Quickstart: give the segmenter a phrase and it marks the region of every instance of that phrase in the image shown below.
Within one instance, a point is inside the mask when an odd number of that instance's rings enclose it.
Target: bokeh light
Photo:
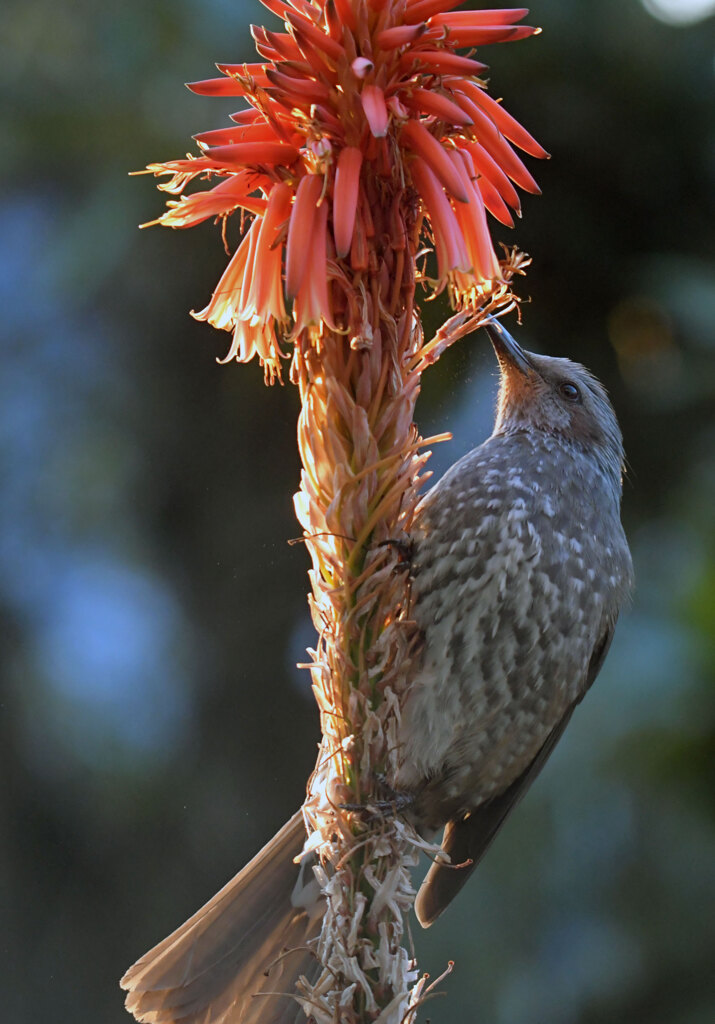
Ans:
[[[671,25],[691,25],[707,18],[715,12],[715,0],[642,0],[643,5],[649,13],[659,20]]]

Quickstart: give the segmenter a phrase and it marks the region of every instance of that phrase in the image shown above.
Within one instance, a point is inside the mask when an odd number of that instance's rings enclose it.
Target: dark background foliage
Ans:
[[[6,0],[2,10],[0,256],[2,358],[0,362],[0,756],[3,766],[0,837],[3,920],[0,975],[4,1018],[18,1024],[120,1024],[125,1019],[116,980],[129,963],[213,893],[297,807],[313,760],[319,731],[306,676],[294,667],[313,638],[305,606],[307,555],[285,541],[297,533],[290,500],[300,472],[295,444],[296,397],[290,388],[264,390],[258,366],[217,366],[229,339],[187,316],[206,302],[225,260],[217,230],[209,225],[188,233],[135,229],[162,209],[150,179],[126,177],[127,170],[184,153],[191,133],[222,125],[230,106],[189,95],[180,83],[211,75],[212,61],[251,59],[247,22],[266,13],[249,0],[126,0],[122,5]],[[636,561],[638,588],[604,671],[535,789],[504,832],[457,906],[415,942],[434,977],[452,957],[458,966],[428,1015],[438,1024],[703,1024],[715,1018],[715,755],[713,502],[715,479],[712,409],[714,328],[712,17],[683,19],[688,5],[669,2],[678,24],[653,17],[666,0],[541,0],[530,18],[546,30],[539,39],[489,50],[494,90],[550,150],[554,159],[535,168],[544,196],[526,199],[524,222],[495,236],[533,253],[519,338],[526,346],[581,359],[609,384],[631,457],[623,510]],[[483,338],[471,337],[428,374],[418,412],[423,433],[452,428],[456,439],[434,454],[436,472],[489,433],[495,383],[494,361]],[[427,305],[430,326],[444,312]]]

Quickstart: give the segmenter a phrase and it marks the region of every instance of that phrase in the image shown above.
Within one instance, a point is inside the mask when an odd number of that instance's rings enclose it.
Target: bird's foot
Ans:
[[[414,545],[412,538],[407,537],[402,539],[394,538],[385,540],[377,543],[376,547],[391,547],[397,555],[397,562],[394,568],[394,572],[408,572],[411,567]]]
[[[375,773],[377,799],[370,799],[364,803],[344,803],[340,804],[341,809],[358,814],[367,821],[397,816],[407,809],[413,804],[415,797],[413,793],[395,790],[382,774]]]

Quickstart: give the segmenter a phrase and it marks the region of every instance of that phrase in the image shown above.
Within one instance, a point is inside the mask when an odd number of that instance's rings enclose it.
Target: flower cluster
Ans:
[[[486,66],[471,55],[475,46],[523,39],[539,30],[519,24],[527,9],[454,11],[454,0],[261,0],[284,24],[285,32],[251,27],[261,63],[217,66],[222,76],[188,85],[199,95],[244,97],[249,107],[231,116],[232,126],[195,135],[201,155],[148,166],[150,172],[171,177],[159,187],[179,197],[155,223],[182,228],[238,211],[251,222],[200,319],[234,333],[227,359],[246,361],[257,354],[271,379],[280,374],[281,342],[318,346],[326,330],[353,334],[361,318],[355,307],[363,277],[377,273],[375,251],[387,244],[413,262],[426,243],[436,254],[436,278],[429,282],[436,292],[447,287],[455,308],[476,306],[502,276],[487,226],[487,212],[508,226],[521,205],[515,187],[538,193],[538,186],[513,147],[539,158],[547,153],[487,91],[482,76]],[[381,201],[395,204],[395,217],[376,228],[373,211],[376,187]],[[184,196],[185,185],[197,177],[218,185]]]

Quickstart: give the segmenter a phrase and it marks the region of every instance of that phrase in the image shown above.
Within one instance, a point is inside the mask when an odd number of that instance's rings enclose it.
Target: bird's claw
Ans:
[[[376,773],[375,778],[379,790],[384,794],[384,798],[368,801],[364,803],[340,803],[341,809],[358,814],[367,821],[397,816],[412,805],[414,801],[414,794],[403,791],[397,791],[389,784],[384,776]]]
[[[375,546],[380,547],[391,547],[397,556],[397,561],[394,567],[394,572],[410,572],[414,548],[414,543],[413,539],[409,537],[403,538],[391,538],[380,542]]]

